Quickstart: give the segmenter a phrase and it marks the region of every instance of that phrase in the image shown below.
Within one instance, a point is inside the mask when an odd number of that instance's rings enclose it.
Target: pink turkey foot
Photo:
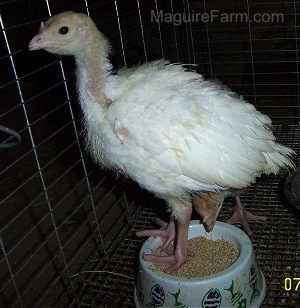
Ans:
[[[240,198],[236,196],[236,205],[230,210],[234,212],[233,213],[232,216],[226,222],[232,224],[236,223],[240,223],[241,224],[248,235],[252,235],[253,233],[250,227],[248,222],[251,221],[265,221],[268,217],[264,216],[255,215],[248,211],[246,209],[241,202]]]
[[[158,256],[151,254],[146,254],[143,256],[144,260],[155,263],[163,263],[169,266],[165,271],[166,273],[171,274],[182,266],[188,259],[188,255],[192,255],[192,253],[188,252],[187,244],[188,240],[188,233],[189,225],[192,209],[190,208],[186,208],[178,215],[176,220],[177,226],[177,239],[175,249],[173,255],[163,256]],[[171,243],[175,238],[175,223],[172,219],[169,224],[159,219],[157,221],[162,227],[162,229],[156,230],[152,230],[140,231],[135,234],[138,236],[157,236],[161,238],[163,242],[161,249],[165,250],[169,247]]]
[[[175,224],[173,219],[172,218],[169,224],[161,219],[157,218],[156,223],[161,226],[161,229],[148,230],[138,231],[136,234],[138,237],[147,236],[159,237],[162,241],[163,243],[161,247],[160,245],[160,249],[164,251],[167,250],[167,249],[175,238]]]

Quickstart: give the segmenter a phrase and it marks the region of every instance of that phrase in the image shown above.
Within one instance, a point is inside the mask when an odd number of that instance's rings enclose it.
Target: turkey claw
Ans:
[[[175,224],[173,219],[171,220],[169,224],[161,219],[157,218],[156,223],[161,226],[161,229],[145,230],[139,231],[135,234],[139,237],[147,236],[149,237],[151,236],[160,238],[163,244],[158,248],[163,251],[167,254],[170,254],[170,250],[169,252],[168,249],[174,240],[175,238]],[[188,249],[188,256],[192,256],[191,257],[195,255],[196,254]],[[161,258],[162,257],[155,256],[156,257]],[[155,262],[160,262],[158,261],[152,261]],[[166,262],[161,262],[164,263]]]
[[[138,237],[147,236],[159,237],[163,243],[160,249],[165,251],[168,248],[175,238],[175,225],[173,220],[171,220],[169,224],[158,218],[156,221],[162,228],[160,229],[148,230],[138,231],[136,234]]]
[[[170,266],[165,271],[165,273],[170,274],[177,270],[187,261],[188,257],[186,256],[178,256],[174,254],[169,256],[158,256],[151,254],[145,254],[143,257],[144,260],[147,261],[155,263],[162,263]]]
[[[250,227],[248,222],[253,221],[266,221],[268,217],[264,216],[261,216],[253,214],[244,208],[239,198],[236,198],[236,205],[228,210],[233,212],[232,216],[225,222],[232,224],[239,223],[241,224],[248,235],[253,235],[253,233]]]

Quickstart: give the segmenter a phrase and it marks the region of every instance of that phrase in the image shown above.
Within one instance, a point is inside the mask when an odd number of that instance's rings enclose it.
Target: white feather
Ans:
[[[104,113],[101,107],[92,97],[82,96],[81,103],[84,107],[88,146],[95,160],[134,179],[143,187],[160,196],[181,196],[193,191],[203,190],[208,191],[225,190],[230,188],[241,189],[254,182],[256,177],[264,173],[276,173],[282,166],[293,167],[292,163],[288,156],[292,154],[292,150],[276,143],[270,128],[271,120],[228,89],[217,83],[204,80],[201,75],[185,70],[181,65],[170,65],[164,60],[148,63],[136,68],[119,70],[118,75],[106,75],[105,94],[113,102]],[[121,140],[113,130],[124,128],[128,131],[129,135]],[[84,76],[82,76],[80,90],[84,88]]]

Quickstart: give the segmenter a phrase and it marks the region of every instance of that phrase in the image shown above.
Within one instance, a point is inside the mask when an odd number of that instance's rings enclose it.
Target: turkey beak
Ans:
[[[42,49],[45,44],[45,39],[43,34],[37,34],[37,35],[33,37],[29,44],[29,49],[30,51]]]
[[[57,43],[55,41],[48,39],[44,33],[40,33],[33,37],[29,44],[29,49],[30,51],[43,49],[57,47]]]
[[[56,47],[56,42],[47,38],[47,36],[44,32],[45,25],[44,22],[41,22],[39,30],[39,33],[35,36],[32,39],[29,44],[29,50],[31,51],[43,49],[47,48]]]

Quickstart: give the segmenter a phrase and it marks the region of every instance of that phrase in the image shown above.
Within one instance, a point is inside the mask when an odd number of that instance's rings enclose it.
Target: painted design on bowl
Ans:
[[[150,293],[151,302],[146,305],[147,308],[154,308],[159,307],[163,305],[165,301],[165,291],[158,283],[151,288]]]
[[[260,291],[258,290],[257,283],[257,276],[256,271],[254,265],[251,265],[250,271],[249,274],[249,282],[251,289],[252,287],[253,292],[250,298],[250,303],[252,303],[252,302],[255,297],[260,295]]]
[[[234,291],[235,287],[234,286],[235,282],[232,280],[231,286],[229,288],[223,289],[230,292],[231,294],[231,302],[233,307],[242,308],[246,308],[247,306],[247,300],[244,296],[240,291]]]
[[[220,291],[216,288],[212,288],[206,293],[202,301],[202,307],[205,308],[217,308],[221,307],[222,296],[221,295]]]
[[[179,308],[187,308],[189,307],[179,301],[179,296],[181,291],[179,288],[178,292],[174,293],[174,294],[170,292],[169,293],[173,296],[175,301],[174,306],[174,307]]]

